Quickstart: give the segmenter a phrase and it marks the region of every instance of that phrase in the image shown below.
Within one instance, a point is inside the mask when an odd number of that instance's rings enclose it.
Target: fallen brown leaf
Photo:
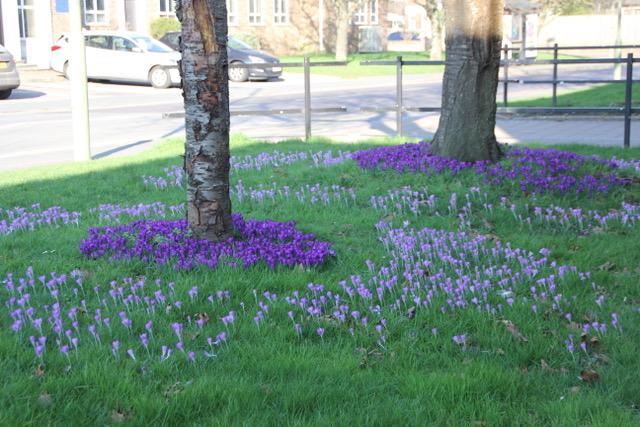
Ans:
[[[53,404],[53,400],[50,394],[48,394],[45,390],[38,398],[38,404],[43,407],[48,407],[52,405]]]
[[[126,420],[126,415],[123,411],[117,410],[112,410],[110,416],[111,420],[115,423],[120,423]]]
[[[201,312],[203,313],[196,313],[196,320],[199,320],[203,322],[203,324],[207,324],[208,323],[210,319],[208,314],[205,312]]]
[[[511,333],[516,339],[522,342],[528,342],[528,340],[518,329],[510,320],[501,320],[501,323],[506,327],[507,331]]]
[[[416,308],[414,305],[407,310],[407,316],[409,319],[413,319],[415,316],[416,312]]]
[[[598,373],[593,370],[589,369],[588,369],[581,371],[579,378],[581,380],[587,382],[595,382],[600,380],[600,377]]]
[[[551,367],[550,366],[544,359],[541,359],[540,364],[541,364],[541,368],[546,372],[553,373],[557,373],[558,371],[558,370]]]
[[[608,356],[602,353],[597,353],[593,355],[596,360],[597,361],[602,364],[609,364],[611,360],[610,359]]]
[[[609,261],[608,261],[597,267],[597,268],[602,271],[610,271],[614,270],[616,266],[615,265],[613,262]]]
[[[35,368],[34,372],[34,376],[37,378],[40,378],[44,376],[45,374],[45,366],[44,364],[40,364]]]

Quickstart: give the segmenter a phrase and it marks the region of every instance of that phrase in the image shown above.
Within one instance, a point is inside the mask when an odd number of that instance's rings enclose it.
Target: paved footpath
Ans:
[[[583,144],[622,147],[624,126],[623,119],[594,119],[582,118],[578,119],[550,118],[541,119],[525,118],[498,118],[496,129],[497,139],[501,142],[511,144],[523,143],[562,144]],[[343,141],[356,141],[364,139],[396,135],[395,113],[356,113],[352,114],[315,114],[312,123],[312,135],[323,136]],[[274,141],[292,138],[299,138],[304,135],[304,124],[302,116],[254,117],[232,117],[232,131],[242,133],[251,138]],[[439,114],[407,113],[403,121],[403,136],[429,139],[437,129]],[[631,140],[631,147],[640,147],[640,121],[636,118],[632,121]]]

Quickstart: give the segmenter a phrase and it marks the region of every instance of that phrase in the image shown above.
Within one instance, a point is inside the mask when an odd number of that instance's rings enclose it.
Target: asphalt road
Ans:
[[[8,100],[0,101],[0,170],[9,170],[38,165],[69,161],[73,158],[69,90],[68,81],[59,79],[51,82],[25,82]],[[146,86],[91,82],[89,86],[89,94],[92,146],[92,155],[97,158],[107,156],[132,153],[145,148],[160,138],[184,135],[183,119],[162,119],[164,113],[182,111],[181,91],[177,88],[158,90]],[[316,108],[343,106],[354,113],[354,120],[350,123],[349,114],[340,114],[340,120],[333,120],[325,114],[317,116],[318,122],[313,134],[335,136],[345,135],[350,141],[371,135],[367,128],[376,130],[376,134],[393,134],[394,128],[388,124],[392,115],[357,112],[361,106],[393,107],[395,100],[395,78],[391,76],[346,80],[329,76],[312,75],[312,106]],[[292,73],[277,81],[263,82],[231,83],[231,110],[253,110],[299,108],[303,107],[303,85],[302,74]],[[242,132],[257,138],[274,139],[304,135],[302,115],[271,117],[240,116],[232,118],[231,132]],[[439,106],[441,94],[441,74],[405,75],[404,100],[406,106]],[[524,85],[512,84],[509,88],[510,100],[550,95],[550,85]],[[610,78],[611,69],[601,68],[566,69],[560,74],[564,78]],[[549,79],[550,67],[536,66],[532,67],[511,69],[511,78]],[[419,126],[413,126],[410,133],[420,135],[422,131]],[[560,93],[574,88],[562,86]],[[498,100],[502,96],[500,86]]]

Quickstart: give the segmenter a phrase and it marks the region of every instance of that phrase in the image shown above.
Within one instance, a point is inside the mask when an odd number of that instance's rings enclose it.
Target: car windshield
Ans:
[[[234,38],[230,37],[228,39],[228,47],[235,49],[242,50],[253,50],[253,48],[244,42]]]
[[[160,42],[151,38],[147,37],[142,37],[138,36],[132,38],[148,52],[154,52],[159,53],[172,52],[172,49]]]

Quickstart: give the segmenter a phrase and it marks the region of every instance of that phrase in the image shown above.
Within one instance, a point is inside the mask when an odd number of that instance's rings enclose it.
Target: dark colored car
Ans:
[[[229,64],[272,64],[274,65],[257,68],[229,68],[229,80],[236,82],[243,82],[249,80],[266,80],[280,77],[282,73],[282,68],[278,66],[279,59],[267,53],[254,49],[246,43],[229,36],[227,47]],[[179,50],[179,42],[180,32],[168,32],[159,40],[174,50]]]

